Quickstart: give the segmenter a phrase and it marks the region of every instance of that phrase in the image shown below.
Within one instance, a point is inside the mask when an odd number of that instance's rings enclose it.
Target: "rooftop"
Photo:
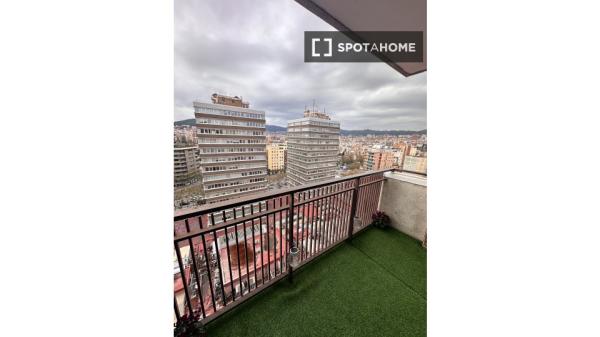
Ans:
[[[284,280],[265,290],[207,325],[208,335],[213,336],[426,336],[426,252],[419,242],[392,228],[382,229],[370,227],[354,237],[350,243],[344,243],[320,257],[313,263],[305,265],[295,273],[292,284]]]

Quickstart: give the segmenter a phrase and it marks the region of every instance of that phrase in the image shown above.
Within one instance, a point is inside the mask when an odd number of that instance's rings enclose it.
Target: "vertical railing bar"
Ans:
[[[309,190],[308,195],[309,193],[309,200],[310,200],[307,204],[309,207],[309,215],[311,215],[307,218],[307,222],[306,249],[306,259],[310,258],[312,246],[312,241],[311,236],[313,235],[312,228],[312,224],[314,217],[314,201],[311,200],[313,192]]]
[[[179,244],[178,242],[175,242],[175,246],[176,254],[178,260],[178,264],[180,269],[180,274],[181,276],[184,289],[185,298],[187,305],[190,314],[193,313],[193,308],[191,304],[191,298],[189,294],[188,288],[187,281],[185,277],[185,271],[182,258],[181,255]]]
[[[326,203],[325,224],[325,230],[326,234],[325,239],[325,247],[329,247],[331,243],[331,236],[330,238],[331,232],[330,226],[331,222],[331,200],[332,196],[328,196]],[[331,192],[333,191],[335,186],[331,185],[329,188],[330,193]]]
[[[374,197],[373,194],[373,190],[374,184],[370,184],[369,186],[368,184],[369,190],[368,195],[369,201],[368,205],[370,205],[366,213],[365,211],[365,219],[363,219],[362,223],[362,227],[366,227],[365,226],[369,221],[369,219],[372,214]],[[370,179],[371,181],[373,180],[371,179]]]
[[[214,312],[216,313],[215,296],[214,297],[213,284],[213,276],[211,276],[210,263],[208,257],[206,245],[205,234],[202,234],[203,251],[205,259],[205,263],[207,268],[207,272],[209,280],[209,286],[211,294],[211,300],[213,307]],[[200,218],[200,228],[202,228],[202,218]],[[207,223],[208,221],[209,220],[207,216]]]
[[[191,256],[193,269],[196,280],[196,281],[198,288],[198,292],[200,300],[201,313],[203,317],[206,317],[206,315],[203,303],[203,297],[201,289],[201,281],[199,276],[197,267],[196,262],[196,255],[193,246],[192,238],[188,238],[188,242],[190,246],[190,254]],[[185,219],[185,220],[187,224],[188,219]]]
[[[324,241],[324,248],[329,247],[330,241],[330,236],[329,238],[330,232],[329,226],[330,216],[330,206],[331,196],[328,196],[325,202],[324,227],[325,234]],[[332,185],[328,187],[328,191],[331,192],[333,188],[333,185]]]
[[[227,254],[230,279],[230,284],[232,299],[232,301],[235,301],[235,293],[233,283],[233,278],[231,266],[230,249],[229,240],[228,242],[229,230],[230,226],[229,226],[225,228],[225,236],[227,248]]]
[[[213,236],[213,241],[215,245],[215,250],[217,258],[217,266],[219,270],[219,281],[224,304],[225,307],[225,297],[224,287],[222,266],[220,258],[219,247],[218,243],[217,230],[213,230],[212,232]],[[211,216],[212,223],[214,224],[214,212]],[[216,311],[216,306],[215,308],[215,313]]]
[[[276,219],[276,212],[272,214],[273,219],[272,223],[273,227],[273,240],[274,256],[273,265],[274,273],[274,277],[278,276],[277,275],[277,248],[276,229],[276,225],[275,227]],[[273,200],[273,208],[276,208],[275,200]]]
[[[349,241],[352,237],[353,231],[353,221],[356,214],[356,210],[358,198],[359,186],[359,178],[355,179],[355,185],[353,190],[352,199],[352,206],[350,216],[349,226],[348,233],[348,237]]]
[[[242,277],[240,263],[241,262],[240,257],[239,246],[238,227],[237,229],[238,224],[235,224],[235,234],[236,246],[235,244],[237,256],[238,277],[238,282],[240,286],[240,297],[243,297],[243,292]]]
[[[186,232],[189,233],[190,231],[189,222],[188,224],[188,219],[185,219],[184,221],[186,229]]]
[[[320,194],[321,198],[319,201],[319,214],[318,223],[317,221],[319,236],[317,240],[317,249],[315,253],[317,253],[316,256],[322,250],[323,228],[323,220],[324,208],[325,200],[323,196],[324,195],[326,194],[326,187],[324,187],[320,189]]]
[[[373,200],[372,205],[372,212],[370,218],[369,216],[369,220],[372,220],[372,214],[378,210],[378,201],[379,193],[378,188],[380,183],[374,183],[373,186],[372,196]],[[368,223],[370,224],[372,221]]]
[[[371,224],[370,223],[369,221],[371,218],[373,213],[376,209],[376,204],[375,193],[376,183],[374,183],[370,185],[371,187],[371,200],[370,204],[371,206],[369,214],[367,214],[367,223]]]
[[[262,216],[259,217],[260,229],[260,236],[261,256],[261,285],[265,284],[264,283],[264,252],[263,235]],[[259,213],[263,212],[262,211],[262,205],[263,204],[259,203]]]
[[[344,197],[344,193],[346,192],[341,192],[343,193],[338,194],[336,204],[337,219],[336,226],[336,235],[335,242],[340,241],[341,229],[343,225],[343,205],[342,200]],[[342,189],[345,189],[344,185],[342,183]]]
[[[338,223],[338,236],[337,240],[339,241],[343,238],[344,228],[345,228],[346,206],[345,200],[348,193],[349,192],[344,192],[340,195],[339,202],[339,207],[338,207],[340,215],[340,219]],[[346,189],[347,185],[347,183],[345,183],[344,189]]]
[[[283,243],[284,239],[283,234],[283,211],[279,211],[279,233],[280,233],[279,237],[280,249],[279,253],[280,259],[280,274],[283,273]],[[283,205],[283,197],[278,197],[280,201],[280,207],[284,206]]]
[[[316,216],[317,210],[315,209],[316,205],[315,204],[319,201],[313,200],[312,203],[313,203],[312,207],[313,213],[313,215],[311,219],[311,232],[312,238],[310,243],[311,247],[310,252],[310,256],[314,256],[315,244],[315,233],[316,223],[315,225],[316,220]],[[314,190],[314,195],[318,195],[318,190]]]
[[[357,210],[355,214],[358,218],[362,219],[363,218],[363,214],[365,202],[364,203],[365,199],[364,189],[360,186],[362,178],[357,178],[358,189]],[[354,231],[358,230],[355,228],[353,228],[353,232]],[[353,225],[354,227],[354,222]]]
[[[311,197],[312,191],[307,192],[308,196],[308,200],[309,200],[305,205],[307,206],[309,215],[306,219],[305,228],[306,232],[304,245],[306,246],[305,249],[305,258],[309,258],[308,257],[310,253],[310,234],[309,236],[311,229],[311,223],[313,214],[312,213],[312,204]]]
[[[381,206],[381,201],[383,192],[383,188],[386,180],[379,182],[379,195],[377,207],[377,210],[379,210]]]
[[[252,221],[252,242],[253,246],[252,251],[253,255],[254,275],[254,289],[256,289],[258,280],[257,281],[256,259],[256,255],[255,250],[256,252],[255,232],[255,224],[256,226],[255,220],[257,220],[253,218]],[[251,215],[255,214],[254,213],[254,204],[251,204]]]
[[[305,257],[307,260],[310,255],[311,245],[311,240],[310,238],[312,234],[312,220],[314,216],[313,207],[312,195],[312,191],[308,191],[308,199],[309,201],[304,205],[307,205],[308,209],[308,213],[309,215],[306,220],[306,228]]]
[[[269,218],[267,214],[266,219],[266,226],[267,234],[266,232],[267,243],[267,247],[268,267],[268,278],[270,281],[271,277],[271,261],[270,252],[271,248],[270,246],[269,223]]]
[[[244,247],[246,266],[246,272],[248,287],[248,292],[250,292],[250,277],[249,266],[248,257],[247,240],[246,229],[247,229],[246,225],[246,221],[243,222],[244,230]],[[243,206],[242,211],[242,217],[245,217],[245,211]]]
[[[361,223],[361,228],[365,219],[366,215],[370,206],[369,197],[369,188],[368,190],[369,185],[366,186],[360,187],[359,188],[359,194],[362,194],[363,196],[362,202],[358,205],[362,207],[362,211],[360,215]],[[360,228],[356,229],[354,230],[360,230]]]
[[[301,256],[300,260],[303,261],[305,258],[305,235],[306,217],[307,219],[306,212],[307,204],[303,202],[306,201],[306,192],[302,192],[303,197],[302,198],[303,203],[302,206],[302,223],[300,232],[300,236],[299,241],[300,239]]]
[[[340,235],[341,229],[343,226],[343,207],[344,205],[342,201],[346,192],[341,192],[337,197],[336,207],[337,213],[337,217],[338,219],[336,225],[337,228],[336,233],[336,242],[340,240]],[[345,183],[342,183],[341,186],[342,189],[345,190]]]
[[[278,257],[277,256],[277,246],[278,242],[276,234],[276,229],[277,231],[276,225],[277,221],[276,220],[278,212],[274,212],[276,213],[273,213],[273,233],[274,253],[274,270],[275,278],[277,275],[277,261]],[[273,199],[273,207],[275,208],[279,207],[277,205],[277,200],[281,201],[278,196],[276,199]]]
[[[294,229],[293,231],[294,219],[294,193],[292,192],[289,196],[289,201],[288,217],[287,226],[288,230],[286,233],[288,237],[286,253],[286,259],[293,246],[293,235]],[[286,261],[286,266],[288,270],[290,281],[292,280],[292,275],[293,271],[291,266],[290,266],[288,261]]]
[[[303,255],[302,238],[303,229],[301,229],[305,216],[305,208],[303,203],[302,205],[298,206],[298,211],[297,213],[298,221],[296,229],[297,232],[296,237],[296,244],[297,246],[300,250],[300,261],[304,260],[303,259]],[[299,192],[302,194],[298,194],[298,201],[304,201],[304,195],[303,197],[304,192]],[[301,212],[300,207],[302,207],[302,211]]]
[[[318,205],[317,217],[316,219],[315,226],[315,230],[318,234],[318,236],[315,241],[314,254],[314,255],[318,255],[319,249],[320,251],[321,230],[320,226],[322,218],[323,206],[322,207],[323,201],[323,199],[319,199],[318,201],[317,199]],[[317,192],[317,197],[321,197],[324,193],[323,189],[319,189]]]
[[[233,291],[233,281],[231,267],[231,263],[229,247],[228,235],[229,227],[225,226],[224,228],[224,233],[226,244],[226,248],[228,263],[228,268],[230,276],[230,286],[232,289],[232,302],[235,301],[235,295]],[[224,287],[224,283],[222,275],[223,275],[224,271],[222,271],[222,266],[220,262],[220,257],[219,260],[219,271],[220,271],[219,275],[221,279],[221,286]],[[226,211],[224,209],[221,213],[222,221],[224,224],[227,220],[226,215]],[[227,302],[226,296],[223,290],[223,305],[226,306]],[[218,243],[218,235],[215,239],[215,245],[218,251],[219,250]],[[214,212],[211,217],[214,224]],[[215,230],[215,234],[217,234],[216,232]]]
[[[327,211],[328,206],[327,201],[328,203],[328,197],[324,197],[323,202],[323,204],[321,212],[321,228],[322,226],[321,233],[322,238],[321,241],[321,251],[325,250],[327,246],[327,215],[328,209]],[[329,186],[324,187],[324,195],[328,195]]]
[[[326,247],[329,247],[333,241],[332,240],[332,209],[331,204],[333,196],[329,196],[327,202],[326,226],[327,232],[327,236],[326,234],[327,240]],[[331,186],[330,191],[335,191],[335,185]]]
[[[338,217],[336,211],[337,213],[337,206],[336,208],[337,200],[338,196],[339,198],[339,194],[337,194],[340,188],[340,184],[336,184],[333,189],[334,189],[334,194],[335,194],[332,198],[330,204],[330,243],[332,244],[336,242],[336,237],[337,221]]]
[[[342,225],[342,229],[341,238],[345,238],[347,231],[348,233],[347,224],[348,224],[347,217],[349,213],[348,210],[350,204],[348,201],[348,195],[352,195],[353,191],[348,191],[350,192],[344,192],[343,197],[341,200],[343,206],[342,213],[343,211]],[[349,186],[348,182],[347,184],[347,188]]]

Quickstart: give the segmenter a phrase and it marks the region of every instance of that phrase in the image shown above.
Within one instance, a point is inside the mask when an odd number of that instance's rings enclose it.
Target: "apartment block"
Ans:
[[[197,181],[201,178],[198,152],[198,148],[194,146],[181,147],[175,146],[174,151],[174,186],[178,187],[190,184]]]
[[[267,148],[268,168],[271,171],[279,171],[284,169],[285,167],[287,148],[287,143],[273,143],[267,145],[266,150]]]
[[[427,157],[418,157],[406,155],[404,159],[403,168],[401,168],[405,171],[415,172],[420,173],[426,173],[427,171]]]
[[[332,120],[326,113],[313,110],[305,110],[303,118],[292,120],[288,122],[287,138],[288,140],[288,160],[286,168],[286,174],[289,182],[295,185],[301,185],[335,178],[339,149],[340,123]]]
[[[387,150],[372,150],[368,152],[366,164],[367,170],[378,170],[390,168],[394,166],[395,159],[393,151]]]
[[[212,94],[211,99],[213,103],[194,102],[198,145],[203,188],[206,200],[209,204],[230,199],[267,189],[267,165],[265,127],[265,111],[249,109],[249,103],[236,96],[232,97],[216,94]]]

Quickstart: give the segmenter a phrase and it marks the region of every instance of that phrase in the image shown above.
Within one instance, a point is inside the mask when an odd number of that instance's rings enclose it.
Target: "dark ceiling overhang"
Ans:
[[[338,30],[345,33],[348,37],[357,42],[372,42],[354,32],[367,31],[423,31],[424,37],[424,49],[423,62],[416,63],[398,62],[393,62],[381,55],[375,55],[406,77],[426,71],[427,67],[427,47],[426,16],[426,0],[334,0],[294,0]]]

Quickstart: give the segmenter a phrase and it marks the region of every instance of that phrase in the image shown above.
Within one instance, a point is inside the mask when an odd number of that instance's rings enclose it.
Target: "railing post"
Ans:
[[[350,218],[350,222],[348,228],[348,234],[347,241],[349,241],[352,239],[354,222],[354,218],[356,214],[357,204],[358,198],[359,186],[360,178],[356,178],[355,181],[355,186],[353,190],[352,204]]]
[[[288,278],[291,284],[293,280],[293,269],[289,262],[289,255],[294,244],[293,239],[293,235],[294,229],[293,231],[294,215],[294,194],[292,191],[289,195],[290,199],[288,213],[288,219],[287,223],[288,231],[288,250],[286,254],[287,261],[286,262],[288,266]]]

